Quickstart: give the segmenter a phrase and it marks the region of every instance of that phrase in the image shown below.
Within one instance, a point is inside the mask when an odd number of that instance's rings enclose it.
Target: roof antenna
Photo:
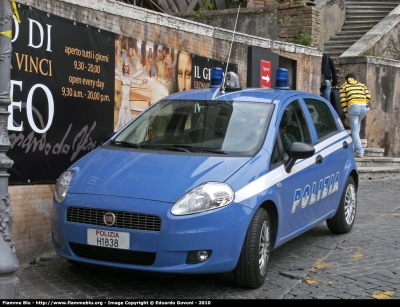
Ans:
[[[221,92],[223,95],[225,92],[225,80],[229,63],[230,57],[231,52],[234,38],[235,34],[236,27],[239,13],[240,9],[240,3],[239,5],[237,15],[235,23],[235,25],[232,39],[229,53],[224,76],[223,75],[223,80],[220,93]]]

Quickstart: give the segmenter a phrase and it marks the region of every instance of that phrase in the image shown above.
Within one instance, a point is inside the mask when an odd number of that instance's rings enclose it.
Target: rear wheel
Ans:
[[[263,208],[259,208],[253,218],[247,232],[238,263],[233,272],[234,274],[235,280],[238,286],[249,288],[257,288],[263,284],[266,277],[271,246],[270,220],[267,212]]]
[[[355,220],[357,203],[357,192],[355,183],[353,177],[348,177],[347,181],[340,200],[339,206],[335,215],[330,219],[326,221],[328,227],[330,231],[337,234],[341,234],[348,233],[352,228]]]

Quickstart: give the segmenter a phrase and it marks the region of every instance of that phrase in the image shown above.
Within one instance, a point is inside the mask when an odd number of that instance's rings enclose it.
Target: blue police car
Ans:
[[[239,287],[256,288],[262,285],[266,277],[270,252],[276,248],[324,221],[333,233],[342,234],[350,231],[355,221],[357,198],[358,174],[352,141],[331,105],[318,95],[288,89],[285,77],[278,84],[279,89],[241,88],[236,74],[228,73],[220,86],[216,77],[209,89],[180,92],[162,99],[141,113],[105,143],[82,158],[61,175],[57,182],[51,216],[51,228],[54,248],[58,255],[71,261],[144,271],[185,274],[232,272]]]

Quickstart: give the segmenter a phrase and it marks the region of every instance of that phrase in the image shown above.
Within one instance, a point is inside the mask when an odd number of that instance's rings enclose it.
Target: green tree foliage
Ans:
[[[194,11],[196,20],[197,19],[201,19],[199,18],[204,17],[204,11],[207,10],[213,10],[215,5],[208,0],[200,0],[199,3],[200,6],[199,9]]]

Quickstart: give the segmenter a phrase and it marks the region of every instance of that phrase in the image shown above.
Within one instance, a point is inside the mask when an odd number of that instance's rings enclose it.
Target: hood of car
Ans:
[[[186,193],[198,185],[209,181],[218,182],[223,182],[251,159],[250,157],[227,157],[226,155],[216,156],[185,155],[155,152],[141,152],[133,150],[114,150],[103,148],[98,148],[74,164],[70,169],[75,170],[68,192],[73,194],[80,193],[138,198],[168,202],[175,202]]]

